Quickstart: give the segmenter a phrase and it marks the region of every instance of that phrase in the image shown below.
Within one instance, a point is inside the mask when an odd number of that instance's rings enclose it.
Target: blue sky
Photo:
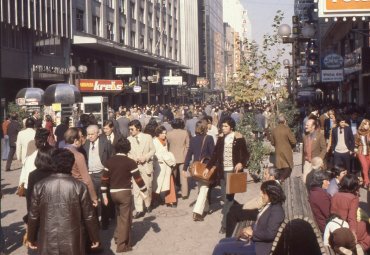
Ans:
[[[252,34],[253,40],[256,40],[258,44],[261,44],[263,35],[267,32],[272,33],[271,25],[277,10],[281,9],[284,13],[284,19],[283,23],[289,24],[291,27],[291,18],[294,13],[294,0],[240,0],[245,9],[248,11],[249,18],[252,24]]]

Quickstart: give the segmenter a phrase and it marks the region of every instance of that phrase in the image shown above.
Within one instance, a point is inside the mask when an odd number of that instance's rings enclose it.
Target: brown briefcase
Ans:
[[[240,173],[229,173],[227,174],[226,185],[226,194],[230,194],[241,193],[246,192],[247,184],[247,173],[243,172],[238,172]]]

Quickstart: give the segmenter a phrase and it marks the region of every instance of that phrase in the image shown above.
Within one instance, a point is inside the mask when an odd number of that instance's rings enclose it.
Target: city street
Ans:
[[[133,251],[129,254],[169,254],[175,254],[179,255],[184,254],[211,254],[214,247],[223,236],[218,233],[220,226],[221,216],[220,191],[218,187],[213,191],[211,208],[216,211],[205,218],[204,222],[194,222],[192,219],[192,209],[190,206],[196,197],[196,189],[192,188],[188,201],[179,199],[177,208],[169,208],[164,206],[160,206],[151,213],[140,219],[133,221],[132,237]],[[3,194],[3,198],[1,201],[1,220],[2,228],[5,239],[5,254],[27,254],[27,250],[22,244],[22,238],[24,234],[24,225],[22,219],[26,211],[26,200],[15,195],[20,171],[20,166],[19,162],[13,163],[12,172],[4,172],[5,161],[2,161],[1,186]],[[100,233],[105,255],[115,254],[115,246],[113,238],[114,227],[114,223],[110,225],[109,229]],[[258,184],[249,181],[246,193],[236,195],[236,200],[242,203],[255,196],[259,195]],[[295,164],[294,175],[300,175],[301,166],[300,164],[301,154],[295,152],[294,156]],[[367,203],[370,195],[361,188],[361,207],[368,211]],[[30,252],[28,254],[36,254]]]

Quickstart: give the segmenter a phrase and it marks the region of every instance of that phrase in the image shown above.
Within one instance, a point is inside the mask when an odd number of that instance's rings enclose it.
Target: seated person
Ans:
[[[309,195],[308,199],[314,216],[320,230],[324,233],[326,222],[330,215],[330,203],[331,197],[326,191],[329,185],[330,176],[328,172],[324,171],[318,171],[313,173],[312,180],[310,185],[311,187],[309,191]]]
[[[335,213],[342,219],[348,222],[349,228],[355,235],[357,242],[361,246],[363,251],[367,252],[370,247],[370,234],[368,230],[368,222],[362,221],[358,222],[357,218],[357,214],[359,206],[359,190],[360,186],[358,178],[354,175],[350,174],[346,174],[342,179],[339,185],[339,192],[336,193],[331,200],[331,213]]]
[[[258,209],[262,208],[264,205],[260,196],[255,197],[255,198],[248,201],[243,205],[238,203],[234,203],[230,209],[227,215],[226,224],[226,237],[231,237],[236,226],[238,222],[246,220],[250,220],[255,221],[257,217],[258,213]],[[263,180],[266,181],[271,180],[275,180],[278,184],[279,175],[279,171],[274,167],[269,167],[264,170],[263,176]]]
[[[328,187],[327,191],[331,196],[332,197],[337,193],[339,188],[338,185],[343,177],[344,176],[347,174],[347,170],[344,168],[340,166],[335,166],[332,170],[333,177],[330,181],[329,187]]]
[[[241,238],[226,238],[220,241],[213,251],[213,255],[233,254],[234,255],[241,254],[246,255],[251,254],[266,255],[270,254],[273,242],[279,228],[285,217],[284,211],[282,205],[285,200],[285,195],[280,185],[276,181],[270,180],[261,184],[261,194],[263,202],[265,205],[258,214],[255,225],[251,227],[244,228],[241,234]]]

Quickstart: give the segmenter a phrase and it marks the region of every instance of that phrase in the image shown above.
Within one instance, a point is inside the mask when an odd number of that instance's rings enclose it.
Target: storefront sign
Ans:
[[[329,54],[324,57],[323,62],[323,67],[326,69],[338,69],[343,67],[343,58],[341,55],[333,53],[334,54]]]
[[[203,77],[198,77],[197,80],[197,86],[205,87],[208,86],[209,82],[207,78]]]
[[[115,74],[118,75],[131,75],[132,73],[132,67],[116,67],[115,70]]]
[[[133,89],[134,92],[137,93],[141,92],[142,88],[141,86],[134,86]]]
[[[32,65],[32,71],[35,73],[43,73],[60,74],[65,75],[70,73],[68,68],[52,66],[40,65]]]
[[[81,92],[108,92],[106,93],[112,92],[110,93],[122,91],[124,89],[124,85],[122,80],[104,80],[86,79],[82,79],[77,81],[78,85],[79,83],[79,88]]]
[[[164,85],[180,85],[181,87],[182,83],[182,76],[164,76],[162,79],[163,86]]]
[[[344,76],[343,75],[343,69],[337,69],[333,70],[322,70],[321,73],[321,81],[324,82],[339,82],[343,81]]]
[[[39,102],[37,98],[17,98],[16,101],[17,105],[24,106],[40,105],[39,104]]]
[[[61,103],[53,103],[52,106],[52,110],[55,112],[60,112],[62,109]]]
[[[364,16],[369,16],[370,10],[370,0],[319,0],[319,17],[343,17]]]

